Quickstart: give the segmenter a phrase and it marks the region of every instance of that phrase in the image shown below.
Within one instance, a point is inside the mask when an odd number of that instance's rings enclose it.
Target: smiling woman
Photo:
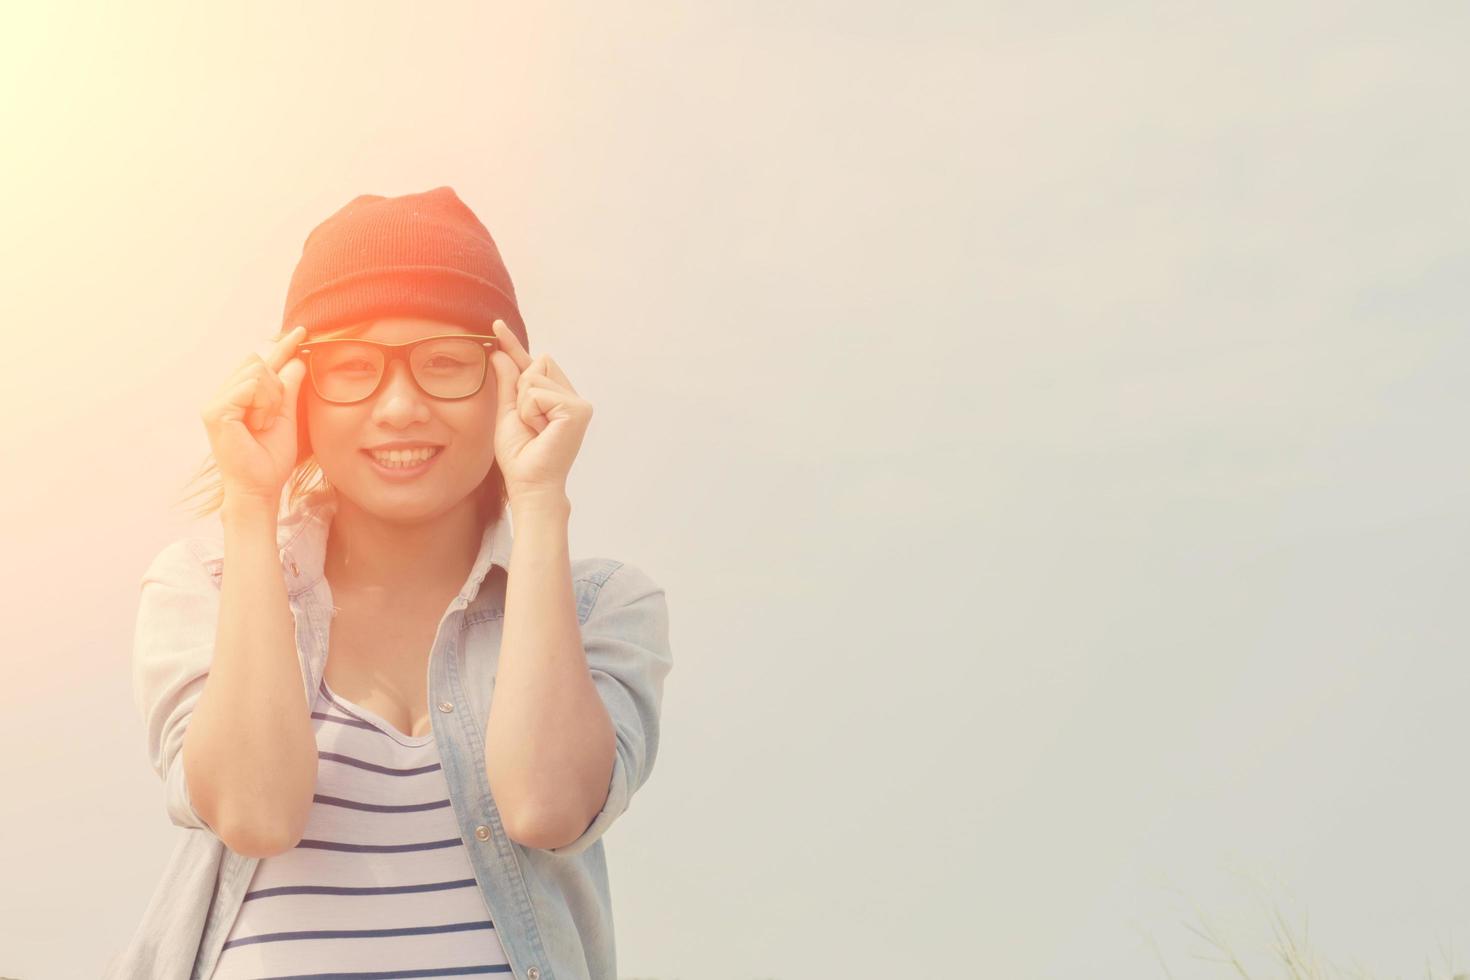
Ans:
[[[186,829],[131,945],[113,960],[107,976],[223,980],[266,976],[511,974],[519,980],[612,980],[616,975],[609,885],[601,838],[649,776],[656,756],[663,682],[671,666],[664,590],[632,563],[569,556],[566,480],[593,411],[551,357],[531,358],[512,284],[489,233],[449,187],[417,195],[357,197],[309,235],[288,293],[281,334],[267,355],[246,357],[202,411],[219,476],[215,499],[224,541],[190,538],[165,547],[145,573],[133,654],[134,690],[173,823]]]
[[[468,334],[454,324],[415,316],[389,316],[353,330],[353,338],[306,342],[299,351],[307,366],[309,383],[303,385],[301,404],[306,420],[306,436],[323,473],[347,498],[368,511],[393,514],[395,520],[413,522],[431,519],[452,501],[471,500],[487,481],[493,481],[489,505],[496,506],[503,485],[495,460],[497,382],[488,367],[494,336]],[[477,511],[471,515],[477,527],[488,515]]]
[[[301,325],[303,340],[320,341],[384,336],[369,314],[420,313],[441,333],[482,335],[493,344],[493,322],[502,319],[527,352],[529,341],[512,282],[490,233],[450,187],[440,187],[428,192],[391,199],[375,195],[359,195],[309,235],[289,287],[277,343]],[[295,411],[297,456],[287,480],[286,509],[296,506],[313,488],[331,485],[322,469],[308,428],[309,412]],[[205,499],[192,513],[199,518],[217,512],[224,502],[223,481],[215,477],[219,465],[211,454],[190,482],[198,487],[180,500]],[[507,499],[500,469],[491,467],[478,494],[480,517],[487,519],[501,510]],[[373,268],[363,268],[360,249],[365,240],[384,251]]]

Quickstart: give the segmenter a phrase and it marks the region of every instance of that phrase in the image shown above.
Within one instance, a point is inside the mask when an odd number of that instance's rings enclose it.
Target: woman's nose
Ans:
[[[427,398],[414,381],[408,365],[400,360],[387,365],[381,386],[375,398],[374,413],[390,421],[427,414]]]

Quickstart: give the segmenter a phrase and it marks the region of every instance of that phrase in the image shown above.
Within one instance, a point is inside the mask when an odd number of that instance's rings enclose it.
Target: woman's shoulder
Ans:
[[[155,553],[143,574],[143,580],[196,580],[201,582],[218,578],[223,558],[223,543],[205,535],[187,535],[170,540]]]
[[[223,528],[214,525],[213,530],[205,530],[179,537],[167,543],[154,555],[147,574],[172,573],[186,577],[201,570],[218,585],[221,581],[225,550]],[[335,509],[336,499],[334,487],[318,487],[295,499],[277,516],[276,543],[284,556],[286,548],[305,532],[318,530],[326,525]]]
[[[664,590],[644,568],[630,561],[604,557],[589,557],[572,560],[571,567],[574,588],[578,593],[584,616],[597,608],[608,609],[626,606],[650,596],[663,596]]]
[[[652,578],[641,566],[625,560],[603,557],[574,558],[571,564],[573,581],[588,583],[599,589],[609,585],[616,579],[618,587],[628,583],[646,584],[654,587]]]
[[[671,659],[669,648],[669,608],[664,589],[639,565],[623,560],[607,558],[588,558],[573,561],[574,590],[576,594],[578,618],[589,655],[603,670],[614,671],[613,663],[621,664],[615,669],[624,675],[651,679],[667,669]]]

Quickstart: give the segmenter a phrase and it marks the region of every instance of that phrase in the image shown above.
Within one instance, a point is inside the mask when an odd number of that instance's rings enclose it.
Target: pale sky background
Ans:
[[[561,4],[166,3],[8,8],[1,30],[6,378],[0,390],[8,574],[0,838],[0,977],[92,977],[134,931],[175,839],[129,689],[138,579],[154,553],[196,527],[172,503],[209,447],[197,412],[237,361],[276,331],[290,273],[309,229],[353,197],[453,186],[496,236],[520,294],[535,353],[552,352],[597,414],[571,474],[573,554],[634,561],[667,588],[674,651],[657,769],[607,838],[621,976],[674,980],[1164,977],[1230,977],[1189,927],[1199,907],[1265,977],[1273,901],[1323,955],[1388,977],[1470,960],[1470,874],[1466,874],[1467,458],[1461,441],[1470,412],[1470,127],[1462,4],[745,3]]]

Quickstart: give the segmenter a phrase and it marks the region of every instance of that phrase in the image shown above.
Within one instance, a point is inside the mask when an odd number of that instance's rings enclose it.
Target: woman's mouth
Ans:
[[[372,462],[375,469],[384,477],[400,480],[415,477],[426,471],[442,452],[443,447],[427,447],[423,449],[380,451],[364,450],[362,451]]]

